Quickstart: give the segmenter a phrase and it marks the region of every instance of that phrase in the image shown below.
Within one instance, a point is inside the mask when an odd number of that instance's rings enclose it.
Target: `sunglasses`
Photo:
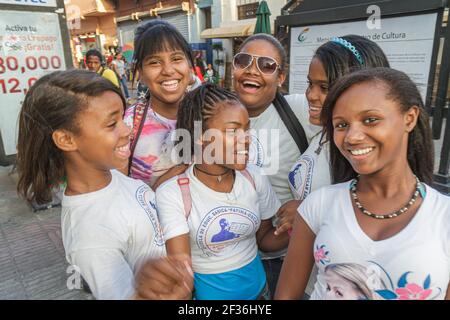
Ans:
[[[254,59],[256,59],[256,65],[259,71],[263,74],[267,75],[271,75],[275,73],[277,69],[281,69],[279,65],[276,60],[270,57],[263,56],[253,55],[246,53],[237,53],[233,59],[233,65],[235,69],[245,69],[252,65]]]

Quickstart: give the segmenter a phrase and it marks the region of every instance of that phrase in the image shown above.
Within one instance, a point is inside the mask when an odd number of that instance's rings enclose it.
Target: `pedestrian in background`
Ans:
[[[114,59],[111,64],[111,65],[114,71],[117,75],[126,99],[129,100],[130,97],[128,89],[127,75],[126,72],[126,65],[122,58],[122,52],[117,52]]]
[[[119,81],[117,76],[114,71],[105,66],[104,67],[103,57],[101,53],[96,49],[90,49],[86,54],[86,62],[88,70],[95,72],[99,74],[105,78],[109,80],[115,85],[120,88]]]

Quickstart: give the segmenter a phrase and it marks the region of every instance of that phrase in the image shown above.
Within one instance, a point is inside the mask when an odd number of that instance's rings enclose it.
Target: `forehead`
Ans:
[[[144,45],[144,51],[146,54],[146,56],[150,56],[168,54],[172,54],[176,52],[181,52],[185,54],[184,48],[181,43],[178,42],[176,38],[170,37],[159,39],[155,41],[147,41]]]
[[[87,57],[88,62],[89,61],[96,62],[100,62],[100,61],[99,57],[94,55],[91,55]]]
[[[260,39],[255,40],[251,41],[244,46],[240,52],[243,52],[256,55],[264,56],[273,57],[277,59],[277,61],[280,61],[281,57],[278,50],[273,44],[268,41]]]
[[[118,112],[121,114],[124,108],[122,100],[118,94],[112,91],[107,91],[96,97],[92,97],[88,98],[88,106],[85,110],[84,114],[90,117],[95,121],[101,120],[107,118],[111,113]]]
[[[231,101],[227,101],[220,103],[217,113],[210,119],[210,121],[216,123],[237,122],[246,125],[248,121],[248,113],[246,109],[240,102]]]
[[[333,112],[333,116],[346,116],[360,113],[367,110],[376,110],[385,113],[400,113],[400,109],[396,101],[387,98],[388,89],[386,85],[379,82],[372,81],[370,82],[360,83],[352,86],[343,93],[337,100]]]
[[[322,62],[316,57],[311,60],[309,67],[309,71],[308,75],[310,78],[314,78],[316,80],[323,80],[327,81],[327,76]]]

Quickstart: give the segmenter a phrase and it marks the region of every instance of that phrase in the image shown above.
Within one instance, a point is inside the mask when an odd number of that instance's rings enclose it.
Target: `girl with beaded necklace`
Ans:
[[[314,262],[319,271],[311,299],[323,299],[329,289],[326,284],[324,270],[330,264],[342,264],[355,263],[365,266],[367,274],[382,278],[387,288],[380,287],[380,281],[370,282],[370,287],[381,299],[449,299],[450,251],[450,199],[430,187],[433,171],[433,151],[429,121],[419,92],[413,82],[402,72],[386,68],[373,68],[352,73],[338,80],[328,93],[321,116],[330,146],[331,177],[334,185],[322,188],[311,193],[299,207],[288,251],[278,284],[275,299],[296,299],[302,296]]]

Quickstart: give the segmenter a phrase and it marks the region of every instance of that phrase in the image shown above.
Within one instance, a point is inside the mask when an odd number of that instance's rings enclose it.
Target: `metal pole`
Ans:
[[[439,78],[437,91],[436,95],[435,106],[433,114],[433,121],[432,125],[433,137],[435,139],[439,139],[441,134],[444,115],[444,109],[446,101],[449,80],[450,66],[450,27],[448,21],[444,31],[444,43],[443,48],[441,65],[439,74]]]

